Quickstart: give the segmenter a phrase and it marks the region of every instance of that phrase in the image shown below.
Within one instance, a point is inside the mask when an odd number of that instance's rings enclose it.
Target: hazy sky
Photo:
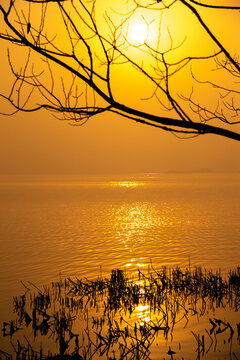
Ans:
[[[31,176],[66,175],[118,173],[161,172],[173,171],[180,172],[205,171],[230,172],[240,172],[240,148],[238,142],[213,135],[206,135],[191,139],[180,140],[173,135],[147,126],[135,123],[115,115],[102,115],[89,120],[87,124],[79,127],[71,126],[66,122],[58,120],[45,111],[28,114],[22,113],[9,117],[0,116],[0,171],[3,176]],[[9,77],[4,69],[7,69],[6,54],[6,48],[2,47],[1,66],[1,89],[9,89]],[[119,79],[118,85],[124,89],[124,80]],[[232,45],[236,45],[236,41],[232,41]],[[141,86],[134,87],[139,90]],[[137,84],[131,83],[130,87]]]
[[[176,171],[228,171],[233,172],[240,171],[240,148],[238,142],[211,135],[205,135],[193,139],[181,140],[172,135],[150,127],[134,123],[116,116],[100,116],[89,121],[86,125],[79,127],[70,126],[65,122],[58,121],[46,112],[26,116],[22,113],[12,117],[5,117],[1,116],[0,121],[1,132],[0,149],[1,174],[6,175],[75,175],[89,173],[122,173]]]

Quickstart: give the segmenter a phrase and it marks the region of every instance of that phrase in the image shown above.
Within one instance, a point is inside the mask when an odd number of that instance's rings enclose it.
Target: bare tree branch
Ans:
[[[213,1],[206,3],[194,0],[129,0],[122,11],[116,8],[102,9],[99,0],[29,0],[19,3],[9,0],[8,4],[4,6],[0,4],[0,39],[8,43],[12,50],[8,54],[9,66],[14,79],[8,95],[2,91],[0,97],[10,103],[14,110],[11,114],[19,111],[32,112],[42,109],[50,111],[60,119],[69,121],[74,125],[82,125],[90,118],[104,112],[117,114],[130,120],[166,131],[189,136],[195,136],[203,134],[215,134],[240,141],[239,127],[240,119],[239,95],[240,67],[239,56],[230,52],[221,40],[214,33],[214,24],[208,24],[199,13],[198,7],[204,7],[212,12],[218,9],[229,12],[239,10],[239,6],[223,5],[215,5]],[[199,53],[193,46],[189,48],[188,33],[180,41],[177,32],[171,31],[171,21],[168,26],[168,13],[177,8],[186,13],[186,18],[192,16],[197,28],[204,31],[212,48],[207,47]],[[142,104],[147,104],[141,107],[138,100],[128,101],[128,86],[133,87],[131,76],[138,77],[142,82]],[[129,37],[130,29],[138,15],[147,30],[144,40],[134,42]],[[29,50],[22,65],[16,67],[13,48],[19,46]],[[119,81],[126,67],[129,75],[121,92],[126,94],[125,101],[119,94]],[[55,34],[49,21],[49,13],[57,18],[58,25]],[[214,94],[210,103],[208,96],[199,95],[207,91]],[[140,88],[136,83],[135,88],[138,93]],[[150,40],[151,29],[155,31]],[[60,68],[61,76],[56,75]],[[163,115],[168,110],[168,116]]]

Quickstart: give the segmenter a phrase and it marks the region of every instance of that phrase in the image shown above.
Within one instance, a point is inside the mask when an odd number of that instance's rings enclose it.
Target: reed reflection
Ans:
[[[151,309],[149,305],[147,304],[141,303],[135,308],[134,312],[133,312],[136,317],[136,320],[138,320],[140,325],[140,326],[144,326],[147,323],[151,321]],[[145,284],[146,283],[142,280],[140,281],[136,281],[135,284],[139,289],[138,293],[139,299],[144,299],[146,295],[146,289],[144,288]]]
[[[16,352],[14,357],[9,353],[1,351],[5,359],[28,360],[61,359],[96,360],[101,358],[108,360],[118,359],[129,360],[170,359],[166,356],[176,353],[176,359],[200,359],[204,358],[211,359],[239,359],[239,297],[240,269],[229,272],[227,277],[223,278],[220,273],[208,272],[198,268],[193,271],[189,269],[168,269],[164,267],[156,271],[153,267],[149,273],[140,272],[138,280],[133,282],[132,276],[125,271],[117,269],[112,271],[110,278],[100,279],[93,281],[87,279],[69,278],[38,289],[24,286],[24,294],[14,298],[14,312],[15,320],[5,321],[3,325],[3,337],[7,338]]]

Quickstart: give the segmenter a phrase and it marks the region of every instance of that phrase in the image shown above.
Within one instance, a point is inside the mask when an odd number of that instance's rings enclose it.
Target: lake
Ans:
[[[39,286],[67,276],[92,279],[109,274],[112,269],[126,269],[133,271],[146,268],[151,263],[156,269],[164,265],[172,267],[180,266],[182,268],[200,266],[213,270],[221,268],[224,273],[240,264],[240,220],[240,174],[140,174],[136,175],[120,175],[100,177],[84,177],[77,179],[16,181],[0,181],[0,225],[1,268],[0,277],[1,295],[0,304],[1,312],[0,321],[11,315],[11,297],[21,292],[23,287],[20,280],[26,284],[32,283]]]

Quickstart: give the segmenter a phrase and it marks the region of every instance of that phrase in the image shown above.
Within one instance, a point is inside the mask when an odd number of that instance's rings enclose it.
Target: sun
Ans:
[[[127,38],[129,42],[135,45],[140,45],[144,44],[147,40],[149,31],[148,30],[148,26],[146,22],[142,19],[140,19],[130,23],[129,25]]]

